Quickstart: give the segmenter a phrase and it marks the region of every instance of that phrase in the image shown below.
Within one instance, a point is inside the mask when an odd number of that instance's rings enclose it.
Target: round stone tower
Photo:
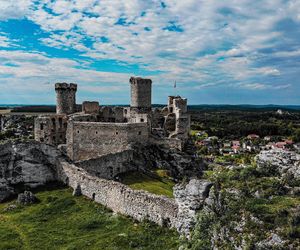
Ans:
[[[71,84],[63,83],[57,83],[55,84],[56,98],[56,113],[59,114],[71,114],[76,112],[76,98],[77,84],[69,83]]]
[[[138,109],[138,110],[147,111],[151,110],[152,83],[151,79],[145,79],[138,77],[132,77],[130,78],[131,90],[131,108]]]

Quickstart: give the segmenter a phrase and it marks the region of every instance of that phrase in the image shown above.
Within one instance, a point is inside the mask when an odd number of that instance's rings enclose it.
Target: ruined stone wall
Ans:
[[[121,152],[112,154],[108,154],[103,156],[99,158],[81,161],[77,162],[76,165],[77,166],[84,169],[88,172],[98,177],[108,179],[113,179],[119,174],[124,173],[130,171],[139,170],[134,163],[135,159],[133,150],[126,150]]]
[[[127,186],[117,182],[98,178],[91,175],[82,169],[66,162],[62,162],[62,173],[63,181],[65,182],[74,189],[79,186],[82,194],[111,209],[115,212],[130,216],[140,221],[147,219],[161,225],[172,227],[176,227],[177,223],[178,206],[173,198],[172,199],[162,196],[151,194],[145,191],[133,190]]]
[[[86,114],[98,114],[100,109],[99,104],[99,102],[94,101],[92,102],[88,101],[84,101],[82,104],[82,112]]]
[[[180,110],[181,113],[186,113],[187,111],[187,100],[186,98],[176,97],[178,98],[174,98],[173,101],[173,105],[175,109],[175,112],[179,110]]]
[[[35,117],[34,132],[35,140],[41,142],[43,142],[47,144],[54,145],[65,144],[66,142],[67,119],[67,115],[50,115],[46,116],[40,116],[36,118]]]
[[[77,84],[69,83],[71,84],[63,83],[57,83],[55,84],[56,98],[56,113],[59,114],[71,114],[76,112],[76,98]]]
[[[152,87],[152,81],[149,79],[145,79],[137,77],[138,78],[132,77],[130,78],[131,88],[131,107],[134,108],[146,108],[151,109],[151,101],[152,93],[151,95]]]
[[[155,108],[152,112],[152,128],[163,128],[164,122],[165,122],[164,115],[163,111],[161,109]]]
[[[187,114],[183,114],[185,115],[179,115],[177,119],[176,117],[176,131],[175,129],[176,137],[183,140],[184,140],[188,139],[190,128],[190,116]]]
[[[184,141],[188,139],[190,128],[190,117],[188,113],[187,112],[187,99],[183,98],[179,96],[169,96],[168,101],[168,110],[169,114],[165,116],[165,119],[164,128],[169,138],[175,138],[180,139]]]
[[[151,118],[150,114],[146,113],[142,113],[136,112],[132,110],[131,111],[129,122],[135,123],[148,122],[150,123],[151,122]]]
[[[116,123],[82,122],[69,121],[67,135],[67,151],[70,158],[75,161],[91,159],[92,158],[96,158],[103,155],[113,153],[120,152],[127,149],[133,142],[147,143],[149,132],[147,123]]]
[[[99,115],[95,114],[89,114],[77,113],[75,114],[71,116],[70,115],[70,119],[74,121],[85,122],[98,122],[99,120]]]

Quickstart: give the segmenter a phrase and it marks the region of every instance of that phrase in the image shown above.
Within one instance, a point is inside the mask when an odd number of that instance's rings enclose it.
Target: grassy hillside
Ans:
[[[109,210],[98,204],[84,197],[72,197],[70,189],[58,189],[58,190],[38,192],[37,196],[40,200],[40,203],[26,207],[21,206],[11,211],[3,211],[7,206],[12,203],[0,204],[0,249],[104,249],[121,250],[132,249],[178,249],[178,233],[155,225],[147,222],[141,223],[136,222],[129,218],[119,215],[114,214]]]
[[[154,194],[163,195],[164,195],[171,198],[173,197],[173,188],[175,184],[167,175],[165,170],[156,170],[153,174],[152,176],[147,175],[140,172],[129,172],[124,174],[120,176],[123,183],[127,185],[133,189],[142,190],[144,190]]]

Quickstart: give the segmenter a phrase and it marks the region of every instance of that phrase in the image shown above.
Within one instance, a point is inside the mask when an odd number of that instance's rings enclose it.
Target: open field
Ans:
[[[50,191],[44,191],[37,193],[40,203],[25,207],[21,206],[11,211],[4,212],[4,208],[11,203],[0,204],[0,249],[104,249],[109,250],[144,249],[167,249],[169,250],[178,248],[178,234],[174,231],[163,228],[148,222],[139,223],[129,218],[119,215],[113,213],[104,207],[84,197],[73,197],[70,189],[64,188]]]

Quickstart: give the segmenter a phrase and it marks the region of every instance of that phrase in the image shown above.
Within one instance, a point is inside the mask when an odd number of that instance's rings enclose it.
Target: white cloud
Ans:
[[[15,19],[22,18],[26,15],[30,13],[30,9],[33,3],[33,0],[0,0],[0,20]]]
[[[268,86],[264,84],[260,83],[244,83],[242,84],[238,84],[238,86],[245,89],[254,90],[263,90],[267,88],[268,88]]]
[[[11,46],[11,42],[9,38],[4,34],[1,34],[0,32],[0,47],[2,47],[7,48]]]

